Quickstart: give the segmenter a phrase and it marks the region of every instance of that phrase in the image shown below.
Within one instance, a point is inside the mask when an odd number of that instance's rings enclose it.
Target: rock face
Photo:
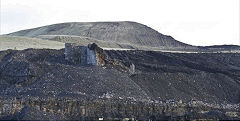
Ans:
[[[114,42],[133,45],[145,46],[162,48],[175,49],[191,49],[195,48],[195,47],[183,43],[176,40],[170,36],[167,36],[160,33],[156,31],[145,25],[134,22],[130,22],[126,21],[127,22],[86,22],[82,23],[78,22],[72,23],[65,23],[50,25],[32,29],[24,30],[16,32],[9,34],[10,35],[16,36],[37,37],[40,35],[72,35],[88,37],[109,42]]]
[[[162,102],[156,102],[148,103],[125,100],[100,99],[94,100],[89,100],[81,101],[70,99],[62,99],[52,98],[48,99],[18,98],[0,98],[0,120],[97,120],[102,117],[105,120],[193,120],[197,119],[214,120],[240,120],[240,113],[238,110],[239,106],[234,106],[234,104],[232,108],[220,108],[219,105],[212,105],[205,103],[198,102],[181,103],[172,101]]]

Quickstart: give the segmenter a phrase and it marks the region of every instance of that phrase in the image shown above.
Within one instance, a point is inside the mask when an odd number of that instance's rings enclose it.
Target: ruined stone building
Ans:
[[[76,64],[85,65],[103,65],[105,64],[103,58],[103,53],[102,55],[103,50],[100,48],[94,43],[87,46],[77,45],[79,44],[73,43],[65,43],[65,59],[69,62]]]

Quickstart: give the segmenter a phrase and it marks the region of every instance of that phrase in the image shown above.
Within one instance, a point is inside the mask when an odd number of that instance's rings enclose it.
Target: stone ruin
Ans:
[[[103,54],[103,50],[94,43],[87,46],[83,46],[75,43],[65,43],[65,59],[69,62],[76,64],[85,65],[98,65],[103,66],[105,63],[103,58],[104,58]]]
[[[81,66],[88,65],[99,66],[103,66],[107,63],[113,66],[116,66],[124,70],[128,71],[131,75],[136,74],[135,66],[132,62],[129,66],[128,64],[126,65],[114,59],[107,57],[105,53],[104,55],[103,49],[99,47],[94,43],[92,44],[88,44],[88,46],[78,45],[80,44],[74,43],[65,43],[65,60],[73,64],[83,65]]]

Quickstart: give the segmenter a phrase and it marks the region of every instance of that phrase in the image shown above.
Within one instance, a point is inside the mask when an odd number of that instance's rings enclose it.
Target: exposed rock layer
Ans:
[[[149,103],[137,102],[126,100],[117,100],[105,99],[91,100],[79,101],[71,99],[59,99],[55,98],[51,99],[33,99],[29,98],[23,99],[11,98],[0,98],[0,119],[3,120],[53,120],[97,120],[102,117],[105,120],[191,120],[195,119],[220,120],[240,120],[240,113],[236,107],[224,107],[224,105],[209,104],[200,102],[195,102],[193,101],[188,103],[174,102],[170,101],[166,102],[153,102]]]

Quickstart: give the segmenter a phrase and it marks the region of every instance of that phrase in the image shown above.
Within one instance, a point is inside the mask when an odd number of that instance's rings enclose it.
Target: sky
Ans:
[[[194,45],[198,45],[205,46],[209,45],[232,44],[240,45],[240,0],[1,0],[1,9],[0,33],[4,34],[20,30],[58,23],[69,22],[85,22],[108,21],[135,21],[146,25],[154,29],[163,34],[172,36],[174,38],[182,42]]]

